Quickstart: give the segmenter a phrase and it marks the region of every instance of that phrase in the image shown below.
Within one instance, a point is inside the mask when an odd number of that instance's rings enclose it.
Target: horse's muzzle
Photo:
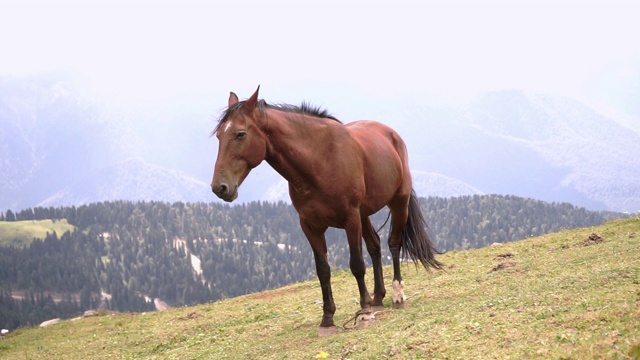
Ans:
[[[231,187],[224,183],[216,185],[212,183],[212,189],[213,193],[221,199],[227,202],[231,202],[235,200],[238,196],[237,190],[238,186],[236,185]]]

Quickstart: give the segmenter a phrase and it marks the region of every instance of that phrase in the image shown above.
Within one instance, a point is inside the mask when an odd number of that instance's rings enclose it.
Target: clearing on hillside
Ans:
[[[36,238],[44,239],[48,233],[55,233],[59,236],[68,231],[72,231],[76,228],[65,219],[55,220],[48,219],[46,220],[34,220],[12,221],[0,221],[0,246],[19,246],[17,247],[27,246]]]

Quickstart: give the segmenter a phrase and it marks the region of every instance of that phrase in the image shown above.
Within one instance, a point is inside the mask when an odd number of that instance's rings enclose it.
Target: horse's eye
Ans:
[[[245,131],[239,131],[236,135],[236,139],[238,140],[242,140],[246,138],[246,134],[247,135]]]

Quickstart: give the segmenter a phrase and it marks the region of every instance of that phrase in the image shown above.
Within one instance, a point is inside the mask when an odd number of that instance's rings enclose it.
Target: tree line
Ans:
[[[0,249],[0,328],[33,325],[53,317],[71,317],[88,309],[103,308],[121,311],[148,311],[154,308],[151,299],[158,298],[173,306],[191,305],[273,288],[315,277],[315,266],[311,250],[301,230],[296,210],[287,203],[254,202],[232,206],[219,203],[180,203],[114,201],[67,207],[41,207],[0,214],[0,221],[65,219],[77,229],[63,234],[50,233],[43,239],[35,239],[26,247],[11,246]],[[482,247],[495,242],[507,242],[569,228],[598,225],[621,214],[590,211],[563,203],[549,203],[512,196],[476,195],[453,198],[420,198],[420,204],[429,226],[428,231],[437,248],[442,251]],[[330,229],[327,234],[330,262],[334,270],[348,267],[349,262],[346,237],[342,230]],[[383,209],[371,218],[384,244],[388,233],[388,224],[383,227],[389,211]],[[383,261],[390,264],[388,249],[383,245]],[[27,295],[20,298],[11,295],[18,291]]]

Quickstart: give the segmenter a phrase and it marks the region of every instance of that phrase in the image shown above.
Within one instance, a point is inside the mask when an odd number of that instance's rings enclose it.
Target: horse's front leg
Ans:
[[[359,214],[354,214],[347,222],[345,226],[345,230],[347,234],[348,243],[350,251],[350,269],[356,280],[358,285],[360,296],[360,305],[362,309],[370,309],[372,303],[372,299],[367,289],[365,278],[366,266],[363,258],[362,249],[362,229],[361,220]]]
[[[324,236],[325,228],[317,229],[312,226],[301,219],[301,227],[313,251],[316,267],[317,276],[321,286],[323,301],[323,317],[318,330],[319,336],[325,336],[335,334],[337,330],[334,323],[333,317],[336,309],[332,294],[331,283],[331,272],[327,257],[327,253],[326,240]]]

